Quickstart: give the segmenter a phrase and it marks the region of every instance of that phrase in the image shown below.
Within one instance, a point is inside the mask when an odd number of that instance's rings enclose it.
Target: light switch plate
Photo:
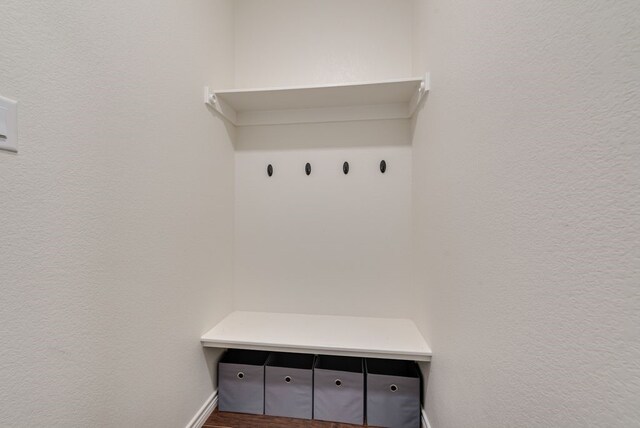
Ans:
[[[17,102],[0,96],[0,150],[3,150],[17,153]]]

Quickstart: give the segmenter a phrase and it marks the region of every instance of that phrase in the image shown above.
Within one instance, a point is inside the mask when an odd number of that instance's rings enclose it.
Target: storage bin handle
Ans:
[[[393,392],[397,392],[398,390],[398,389],[397,385],[393,384],[391,385],[390,386],[390,391]]]
[[[340,379],[336,379],[335,381],[335,385],[339,387],[343,386],[342,385],[342,381]]]
[[[238,372],[237,377],[237,378],[241,380],[244,379],[245,375],[243,372]]]

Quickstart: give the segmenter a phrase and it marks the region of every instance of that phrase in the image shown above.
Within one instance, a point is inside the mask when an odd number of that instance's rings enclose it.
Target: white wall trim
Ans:
[[[201,408],[197,412],[190,422],[186,426],[186,428],[201,428],[216,407],[218,402],[218,391],[216,390],[209,396]]]
[[[421,412],[422,426],[424,428],[431,428],[431,426],[429,420],[427,416],[426,411],[424,408],[421,408]]]

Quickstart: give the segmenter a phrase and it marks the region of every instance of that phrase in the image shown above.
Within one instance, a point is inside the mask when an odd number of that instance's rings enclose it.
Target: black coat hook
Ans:
[[[311,165],[310,163],[306,163],[305,168],[306,175],[309,176],[311,173]]]
[[[380,170],[383,175],[386,171],[387,165],[385,160],[382,160],[380,163]]]
[[[267,168],[267,173],[270,178],[273,174],[273,167],[270,163]]]
[[[343,171],[345,175],[349,173],[349,164],[348,162],[344,162],[343,165]]]

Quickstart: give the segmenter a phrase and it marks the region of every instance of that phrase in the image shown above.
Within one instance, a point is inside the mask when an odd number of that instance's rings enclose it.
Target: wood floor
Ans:
[[[202,427],[211,428],[281,428],[293,427],[316,428],[352,428],[363,427],[360,425],[354,425],[319,421],[296,419],[256,415],[249,415],[236,413],[220,412],[216,409]]]

